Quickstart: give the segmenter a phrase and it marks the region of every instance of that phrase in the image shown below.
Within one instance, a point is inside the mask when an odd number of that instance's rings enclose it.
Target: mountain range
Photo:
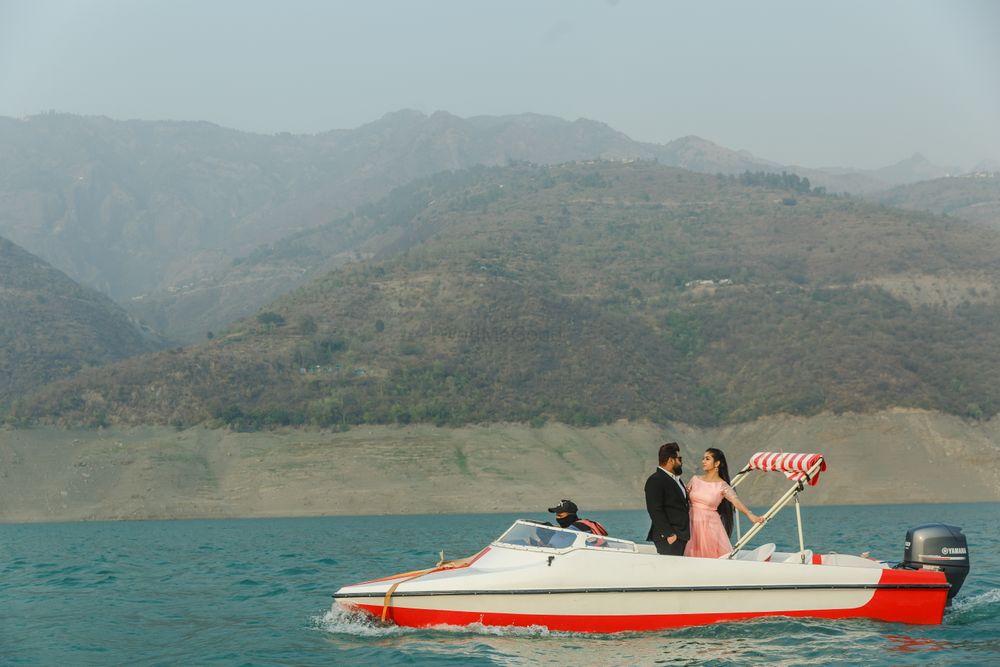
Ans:
[[[322,227],[273,245],[240,263],[313,266],[311,280],[197,345],[133,358],[48,385],[12,409],[12,419],[24,423],[220,423],[245,431],[276,425],[341,426],[370,423],[564,422],[589,426],[622,418],[710,425],[751,421],[762,415],[869,412],[898,406],[937,410],[971,419],[986,419],[1000,410],[1000,263],[1000,232],[953,217],[905,211],[817,190],[799,176],[702,174],[630,158],[550,166],[522,163],[441,173],[419,179]],[[338,242],[355,255],[333,270],[321,269]]]
[[[339,130],[313,135],[254,135],[199,122],[117,121],[106,118],[48,114],[21,119],[0,118],[0,233],[82,283],[108,295],[169,338],[182,342],[196,341],[324,271],[360,255],[347,238],[324,246],[328,258],[305,267],[265,265],[257,259],[289,244],[304,243],[304,234],[317,229],[334,240],[342,234],[335,225],[360,207],[377,201],[395,188],[437,172],[519,161],[548,164],[597,159],[643,159],[711,174],[790,170],[833,192],[866,192],[946,172],[917,156],[883,170],[822,170],[788,167],[691,136],[662,145],[638,142],[602,123],[583,119],[572,122],[535,114],[462,118],[441,111],[430,115],[404,109],[353,130]]]
[[[1000,171],[982,171],[956,177],[938,178],[900,186],[871,195],[870,198],[887,206],[919,211],[928,211],[938,214],[954,216],[982,225],[1000,229]]]

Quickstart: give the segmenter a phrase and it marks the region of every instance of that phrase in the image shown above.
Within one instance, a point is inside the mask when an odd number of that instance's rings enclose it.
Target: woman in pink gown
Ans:
[[[723,451],[710,447],[705,453],[702,460],[704,476],[693,476],[687,486],[690,503],[690,539],[684,551],[685,556],[716,558],[729,553],[733,549],[729,539],[732,529],[734,505],[754,523],[759,523],[764,520],[750,511],[729,485],[728,466]]]

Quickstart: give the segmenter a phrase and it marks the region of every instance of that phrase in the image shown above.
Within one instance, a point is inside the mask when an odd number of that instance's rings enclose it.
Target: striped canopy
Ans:
[[[828,469],[825,460],[821,454],[817,453],[758,452],[752,456],[748,465],[748,469],[756,469],[764,471],[776,471],[785,473],[786,477],[794,481],[801,481],[807,478],[806,474],[818,461],[821,465],[819,469],[807,482],[813,486],[818,483],[819,473]]]

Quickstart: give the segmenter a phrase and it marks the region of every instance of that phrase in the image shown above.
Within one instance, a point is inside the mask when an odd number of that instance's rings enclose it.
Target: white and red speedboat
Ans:
[[[340,608],[362,611],[402,626],[428,627],[438,625],[543,626],[556,631],[601,632],[640,631],[732,621],[765,616],[836,618],[856,617],[917,624],[937,624],[968,571],[968,553],[965,538],[958,528],[936,524],[911,529],[906,537],[904,562],[896,566],[864,557],[840,554],[818,555],[804,548],[797,494],[816,481],[827,464],[819,454],[757,453],[733,481],[734,487],[753,470],[780,471],[794,481],[794,486],[763,515],[765,522],[752,527],[729,554],[719,559],[657,555],[653,546],[520,520],[475,556],[415,571],[342,587],[333,597]],[[781,553],[770,543],[748,551],[741,548],[783,507],[794,500],[799,521],[800,551]]]

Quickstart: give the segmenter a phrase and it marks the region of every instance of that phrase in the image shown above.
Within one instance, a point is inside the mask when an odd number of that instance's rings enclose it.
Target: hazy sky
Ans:
[[[968,168],[982,159],[1000,160],[1000,1],[880,1],[876,0],[687,2],[552,0],[295,1],[229,0],[0,0],[0,116],[23,116],[50,110],[124,118],[202,120],[253,132],[313,132],[354,127],[401,108],[448,111],[461,116],[531,112],[602,121],[638,140],[663,143],[690,133],[779,162],[809,166],[885,166],[919,151],[935,162]]]

